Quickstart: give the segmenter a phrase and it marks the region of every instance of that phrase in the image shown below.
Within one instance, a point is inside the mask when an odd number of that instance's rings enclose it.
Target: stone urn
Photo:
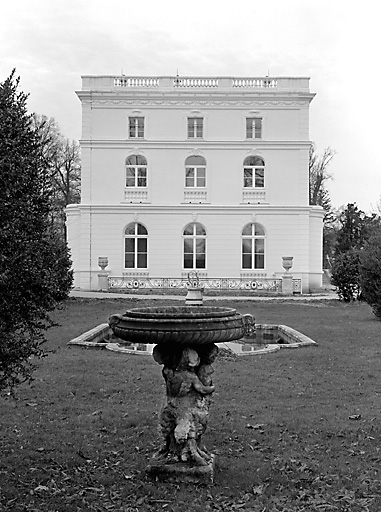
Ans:
[[[123,315],[115,314],[110,317],[109,324],[115,335],[123,340],[138,343],[156,344],[153,351],[154,360],[163,367],[162,372],[166,388],[166,396],[159,418],[159,425],[161,445],[147,469],[148,473],[156,479],[176,482],[213,483],[215,457],[203,446],[201,438],[207,427],[210,406],[215,389],[212,378],[214,370],[212,365],[218,354],[217,343],[237,340],[254,332],[254,318],[250,315],[242,315],[233,308],[200,306],[179,306],[177,307],[152,307],[131,309]]]
[[[292,268],[293,264],[293,257],[291,256],[283,256],[282,259],[282,263],[283,267],[287,273]]]
[[[105,269],[108,265],[108,257],[98,257],[98,265],[101,269],[103,272]]]

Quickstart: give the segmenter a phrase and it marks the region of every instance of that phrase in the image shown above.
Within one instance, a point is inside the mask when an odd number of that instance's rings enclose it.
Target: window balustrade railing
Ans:
[[[253,189],[243,189],[242,195],[242,199],[243,203],[259,203],[266,202],[266,190],[262,189],[263,190]]]
[[[128,189],[127,187],[124,192],[124,200],[128,202],[139,203],[148,201],[148,193],[146,189],[140,190],[132,189]]]
[[[184,190],[184,202],[189,203],[202,203],[207,202],[207,191],[203,190],[202,191],[192,190]]]

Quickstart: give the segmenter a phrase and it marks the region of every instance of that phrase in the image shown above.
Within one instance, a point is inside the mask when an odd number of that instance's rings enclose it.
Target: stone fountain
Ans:
[[[115,335],[123,340],[138,343],[156,344],[153,353],[154,360],[163,367],[162,373],[166,386],[165,403],[160,412],[159,427],[161,438],[161,447],[154,456],[147,470],[151,476],[160,480],[202,483],[213,483],[215,458],[204,446],[201,439],[207,427],[210,406],[215,388],[212,381],[213,363],[218,353],[217,343],[238,340],[253,333],[255,328],[254,319],[250,314],[242,315],[233,308],[201,306],[177,306],[175,307],[152,307],[131,309],[123,315],[115,314],[110,317],[109,324]]]

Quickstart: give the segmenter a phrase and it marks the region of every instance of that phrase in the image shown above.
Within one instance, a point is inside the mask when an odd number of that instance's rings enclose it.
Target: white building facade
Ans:
[[[320,288],[322,283],[322,208],[309,205],[309,105],[314,96],[309,89],[309,79],[302,77],[278,78],[170,77],[84,76],[78,96],[82,104],[82,203],[67,207],[68,244],[71,249],[76,288],[93,290],[100,289],[100,279],[107,275],[109,288],[120,289],[184,287],[189,273],[195,269],[207,288],[282,291],[282,257],[291,256],[294,291],[306,293]],[[107,258],[107,266],[102,273],[98,264],[100,257]]]

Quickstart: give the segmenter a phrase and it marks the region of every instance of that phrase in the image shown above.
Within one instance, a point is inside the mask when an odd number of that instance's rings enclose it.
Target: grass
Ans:
[[[218,462],[214,486],[209,487],[157,483],[146,478],[145,469],[158,443],[156,424],[164,389],[161,368],[151,358],[68,346],[67,341],[106,320],[110,314],[143,304],[135,298],[124,299],[71,299],[54,316],[61,326],[50,329],[46,348],[52,352],[39,362],[32,385],[19,387],[16,399],[0,398],[0,510],[16,512],[91,511],[171,511],[321,512],[326,511],[377,512],[381,511],[380,448],[380,405],[381,384],[379,336],[381,325],[366,304],[343,305],[337,301],[295,302],[217,302],[221,305],[233,306],[243,313],[253,313],[258,323],[279,323],[289,325],[317,341],[319,345],[238,359],[220,358],[215,365],[214,382],[217,388],[204,441],[207,447],[216,454]],[[156,303],[171,304],[164,298]]]

